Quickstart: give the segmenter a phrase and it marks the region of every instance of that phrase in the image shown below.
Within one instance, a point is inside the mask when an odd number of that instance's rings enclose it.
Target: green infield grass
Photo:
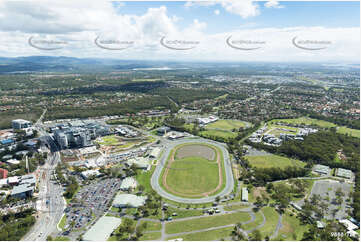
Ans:
[[[166,167],[168,167],[168,173],[166,177],[165,184],[162,182],[165,175],[165,168],[163,168],[159,183],[167,191],[175,195],[183,197],[198,198],[206,195],[210,196],[216,194],[224,188],[226,183],[223,156],[221,150],[217,147],[206,144],[190,143],[181,145],[174,148],[168,158],[168,161],[172,156],[172,154],[178,154],[178,148],[194,144],[198,148],[202,145],[210,147],[218,153],[222,172],[222,180],[221,187],[218,188],[220,176],[217,162],[206,159],[207,155],[203,157],[199,156],[191,156],[180,159],[177,159],[170,163],[167,161]],[[195,150],[190,153],[188,149],[187,155],[196,155],[198,151]],[[198,152],[207,152],[210,150],[208,149]],[[216,155],[214,159],[216,159]]]

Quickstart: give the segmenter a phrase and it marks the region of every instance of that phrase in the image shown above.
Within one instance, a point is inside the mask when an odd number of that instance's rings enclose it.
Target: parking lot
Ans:
[[[349,196],[351,189],[351,184],[328,179],[329,180],[323,180],[315,181],[309,197],[311,197],[315,194],[320,195],[323,201],[327,202],[329,206],[326,213],[325,218],[328,219],[333,219],[331,211],[336,209],[338,210],[335,215],[335,219],[342,219],[348,216],[346,210],[351,207],[347,204],[346,200]],[[336,199],[335,191],[340,188],[344,195],[342,204],[340,205],[334,203],[334,199]],[[303,206],[303,201],[297,205]]]
[[[82,232],[84,228],[94,223],[96,219],[104,214],[109,208],[111,200],[119,189],[121,183],[121,179],[115,178],[110,179],[95,180],[88,185],[82,187],[76,195],[74,201],[67,206],[65,212],[67,219],[63,234],[69,236],[76,238],[76,236]]]

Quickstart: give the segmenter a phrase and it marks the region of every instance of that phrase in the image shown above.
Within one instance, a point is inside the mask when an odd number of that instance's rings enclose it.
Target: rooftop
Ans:
[[[138,196],[131,194],[119,194],[114,198],[113,205],[113,206],[120,207],[125,206],[134,207],[138,207],[144,205],[146,198],[145,196]]]
[[[119,218],[108,216],[103,216],[84,234],[83,239],[85,241],[107,241],[110,236],[110,235],[121,223],[121,219]]]

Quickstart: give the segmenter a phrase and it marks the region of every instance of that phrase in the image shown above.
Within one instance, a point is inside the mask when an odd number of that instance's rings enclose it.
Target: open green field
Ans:
[[[327,121],[309,118],[307,117],[299,117],[301,118],[291,119],[275,119],[267,123],[270,124],[274,124],[279,122],[286,123],[293,125],[298,125],[302,124],[307,125],[318,126],[324,128],[338,127],[338,128],[337,132],[343,134],[348,134],[351,136],[360,138],[360,130],[348,128],[344,126],[339,127],[335,124]]]
[[[255,220],[249,223],[242,225],[242,228],[247,231],[248,230],[250,230],[256,227],[261,224],[262,224],[263,220],[263,217],[259,211],[255,213]]]
[[[160,238],[161,238],[161,232],[150,232],[152,233],[148,233],[142,234],[144,235],[140,237],[139,240],[142,241],[152,240],[156,240]]]
[[[261,234],[265,237],[267,236],[271,236],[274,232],[278,223],[279,214],[276,211],[273,207],[265,207],[261,209],[266,219],[266,221],[264,225],[260,230]]]
[[[101,141],[97,142],[101,145],[112,146],[120,144],[121,142],[118,136],[116,135],[108,135],[110,136],[105,136],[101,138]]]
[[[303,233],[307,231],[309,226],[310,225],[307,225],[301,224],[300,220],[296,217],[296,215],[289,213],[291,212],[287,212],[283,215],[282,220],[282,224],[283,224],[280,230],[279,231],[278,237],[275,238],[275,240],[281,240],[290,241],[301,240],[303,236]]]
[[[201,136],[208,138],[212,138],[214,136],[220,137],[226,139],[230,138],[234,138],[238,135],[236,133],[231,131],[217,130],[205,130],[200,132]]]
[[[269,134],[276,135],[274,136],[279,137],[281,133],[288,134],[297,134],[298,130],[298,128],[285,126],[272,124],[271,126],[270,124],[268,130],[271,130],[267,133]]]
[[[229,205],[224,207],[225,212],[226,211],[230,211],[237,210],[249,207],[249,205],[235,204],[237,205]]]
[[[220,149],[214,146],[207,144],[190,143],[181,145],[174,148],[168,158],[166,166],[168,168],[168,174],[166,174],[165,167],[162,171],[162,174],[159,182],[164,189],[169,192],[178,196],[195,198],[207,195],[213,195],[223,189],[225,185],[225,175],[223,155]],[[223,180],[222,178],[221,187],[218,187],[220,178],[219,169],[215,155],[214,160],[209,160],[204,157],[209,157],[209,153],[214,151],[218,152],[220,159]],[[186,157],[182,156],[180,148],[187,146],[193,146],[197,148],[193,150],[189,149],[183,153]],[[176,159],[169,164],[169,160],[174,153],[176,157],[185,157],[181,159]],[[205,146],[205,149],[201,150],[201,146]]]
[[[166,224],[166,233],[170,234],[174,233],[187,232],[198,230],[226,225],[235,224],[239,222],[245,222],[251,219],[250,214],[242,212],[237,213],[227,214],[223,215],[219,215],[209,216],[201,218],[189,220],[180,221],[176,221]]]
[[[205,127],[207,130],[214,129],[221,130],[232,131],[233,129],[237,129],[237,131],[240,127],[244,127],[246,126],[244,122],[236,120],[218,120],[218,121],[211,123],[205,126]]]
[[[144,224],[147,224],[145,231],[156,231],[161,230],[161,224],[160,222],[148,221],[141,221],[140,224],[140,226]]]
[[[181,238],[185,241],[209,241],[218,240],[218,241],[224,238],[230,237],[233,230],[233,226],[225,228],[212,230],[201,232],[191,233],[186,235],[169,238],[169,240],[174,239]]]
[[[273,168],[271,167],[284,168],[289,166],[293,166],[304,167],[305,163],[299,160],[297,160],[277,155],[273,155],[257,156],[246,156],[246,158],[249,162],[251,166],[258,168]]]
[[[173,207],[169,207],[166,213],[167,214],[171,215],[170,216],[174,213],[177,213],[177,216],[173,217],[177,219],[182,218],[190,217],[199,216],[203,215],[203,211],[202,210],[198,210],[188,209],[187,210],[174,208]]]

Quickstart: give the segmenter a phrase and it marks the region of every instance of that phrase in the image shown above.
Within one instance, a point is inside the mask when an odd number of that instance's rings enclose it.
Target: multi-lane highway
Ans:
[[[232,191],[234,187],[234,181],[232,171],[232,166],[230,161],[228,152],[224,144],[209,140],[200,138],[195,139],[185,139],[174,141],[166,141],[165,147],[166,147],[155,170],[151,179],[151,185],[154,190],[158,192],[158,194],[167,199],[182,203],[193,203],[191,204],[202,203],[213,202],[217,196],[221,196],[229,195]],[[160,186],[159,181],[161,176],[162,170],[165,166],[167,158],[168,158],[171,151],[175,146],[189,142],[194,143],[209,143],[218,147],[222,150],[224,162],[224,166],[226,175],[225,180],[226,178],[226,185],[224,189],[219,193],[215,195],[196,199],[186,198],[176,196],[167,192]]]
[[[39,169],[40,179],[38,186],[39,190],[37,205],[37,211],[38,217],[36,223],[28,233],[23,239],[29,241],[42,241],[46,240],[47,236],[51,234],[57,227],[57,225],[63,213],[65,203],[62,195],[63,191],[61,186],[51,181],[50,178],[57,164],[60,160],[60,154],[57,152],[51,155],[45,165]]]
[[[43,142],[47,144],[51,152],[47,159],[46,163],[37,170],[39,177],[38,190],[39,188],[36,210],[37,208],[37,221],[28,233],[24,236],[22,240],[33,241],[45,241],[48,235],[57,229],[57,225],[63,214],[65,203],[63,196],[63,188],[59,185],[51,180],[52,173],[55,171],[55,168],[60,161],[60,154],[53,139],[43,128],[41,122],[46,112],[46,108],[41,116],[34,126],[38,131]]]

